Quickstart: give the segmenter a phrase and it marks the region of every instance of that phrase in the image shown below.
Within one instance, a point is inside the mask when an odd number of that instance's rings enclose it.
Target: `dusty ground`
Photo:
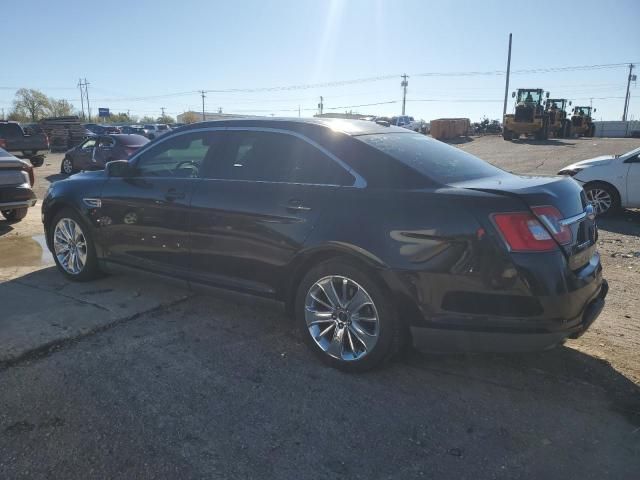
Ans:
[[[108,277],[89,284],[68,284],[53,270],[51,257],[42,248],[42,230],[37,206],[23,223],[11,226],[0,223],[0,478],[555,478],[632,479],[640,470],[640,257],[640,212],[629,212],[601,223],[600,251],[611,288],[603,314],[583,337],[547,353],[519,355],[431,355],[412,353],[382,370],[359,376],[348,376],[319,365],[291,331],[279,305],[235,295],[198,296],[149,278]],[[523,173],[553,173],[570,162],[606,153],[621,153],[639,145],[639,140],[610,139],[509,142],[486,136],[457,145],[507,169]],[[49,155],[44,167],[37,169],[37,192],[41,199],[49,182],[57,180],[61,155]]]

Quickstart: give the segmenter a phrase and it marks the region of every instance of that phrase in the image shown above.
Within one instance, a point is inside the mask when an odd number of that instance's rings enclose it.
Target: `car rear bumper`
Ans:
[[[447,325],[410,326],[414,347],[430,351],[504,352],[533,351],[551,348],[568,338],[577,338],[584,334],[602,312],[609,287],[607,281],[602,279],[597,290],[589,299],[576,317],[567,319],[555,316],[555,312],[547,310],[543,316],[539,316],[534,319],[524,319],[520,317],[493,319],[484,322],[476,318],[447,318]],[[572,301],[565,297],[562,301]]]
[[[0,209],[4,210],[16,208],[31,207],[35,205],[37,201],[37,198],[34,192],[30,188],[23,186],[17,186],[6,186],[0,187]]]

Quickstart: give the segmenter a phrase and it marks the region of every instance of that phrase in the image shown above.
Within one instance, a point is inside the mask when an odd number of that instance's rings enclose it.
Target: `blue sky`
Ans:
[[[201,110],[200,90],[254,89],[306,85],[383,76],[392,78],[345,85],[248,92],[208,92],[206,110],[233,113],[297,116],[299,105],[304,117],[314,114],[320,94],[325,98],[325,111],[344,111],[348,106],[387,102],[381,105],[347,108],[357,112],[383,115],[400,114],[402,93],[399,74],[410,74],[406,113],[427,120],[443,117],[500,118],[502,111],[504,75],[442,76],[418,76],[429,72],[481,72],[505,70],[508,34],[514,33],[512,70],[640,62],[640,1],[483,1],[336,0],[332,1],[254,1],[136,0],[132,2],[92,2],[31,0],[27,2],[7,2],[2,8],[4,44],[0,80],[0,108],[10,109],[16,87],[37,88],[54,97],[70,99],[79,109],[78,77],[87,77],[94,114],[98,106],[139,115],[159,115],[161,106],[172,116],[187,109]],[[592,96],[597,119],[620,120],[623,106],[628,69],[621,67],[580,71],[513,74],[510,91],[520,86],[550,89],[552,96],[569,97],[576,104],[588,104]],[[640,90],[632,84],[630,116],[640,120]]]

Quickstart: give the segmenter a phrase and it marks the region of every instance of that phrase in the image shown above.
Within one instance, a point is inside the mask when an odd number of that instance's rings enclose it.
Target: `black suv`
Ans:
[[[411,131],[370,122],[333,119],[238,119],[189,125],[143,146],[129,161],[109,162],[105,171],[85,172],[52,184],[42,206],[47,241],[62,274],[73,280],[89,280],[104,271],[126,268],[162,274],[194,287],[222,287],[283,300],[311,348],[330,364],[350,371],[367,369],[392,356],[410,340],[419,345],[487,350],[546,348],[585,331],[602,310],[607,289],[596,247],[597,232],[593,212],[577,182],[565,177],[522,177],[509,174],[467,153]]]

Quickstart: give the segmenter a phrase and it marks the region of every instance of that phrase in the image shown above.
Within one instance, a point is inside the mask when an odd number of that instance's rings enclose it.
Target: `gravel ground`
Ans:
[[[399,478],[533,478],[636,479],[640,468],[640,328],[638,322],[640,299],[640,212],[631,211],[601,222],[600,251],[611,289],[604,312],[584,337],[548,352],[521,355],[430,355],[412,352],[381,370],[363,375],[347,375],[321,366],[294,335],[280,305],[237,295],[182,296],[153,308],[150,303],[106,327],[73,336],[0,369],[0,478],[224,478]],[[0,221],[0,285],[33,294],[33,317],[48,315],[51,304],[38,303],[38,281],[49,295],[60,294],[70,304],[83,297],[82,308],[120,308],[118,296],[135,299],[138,294],[121,278],[106,279],[78,291],[53,275],[50,258],[43,250],[38,206],[21,223],[13,226]],[[522,173],[551,174],[573,161],[607,153],[622,153],[639,145],[639,140],[593,139],[506,142],[496,137],[482,137],[459,143],[459,147],[507,169]],[[37,193],[41,199],[48,183],[58,178],[61,156],[52,154],[37,172]],[[163,283],[145,278],[146,289],[162,297]]]

